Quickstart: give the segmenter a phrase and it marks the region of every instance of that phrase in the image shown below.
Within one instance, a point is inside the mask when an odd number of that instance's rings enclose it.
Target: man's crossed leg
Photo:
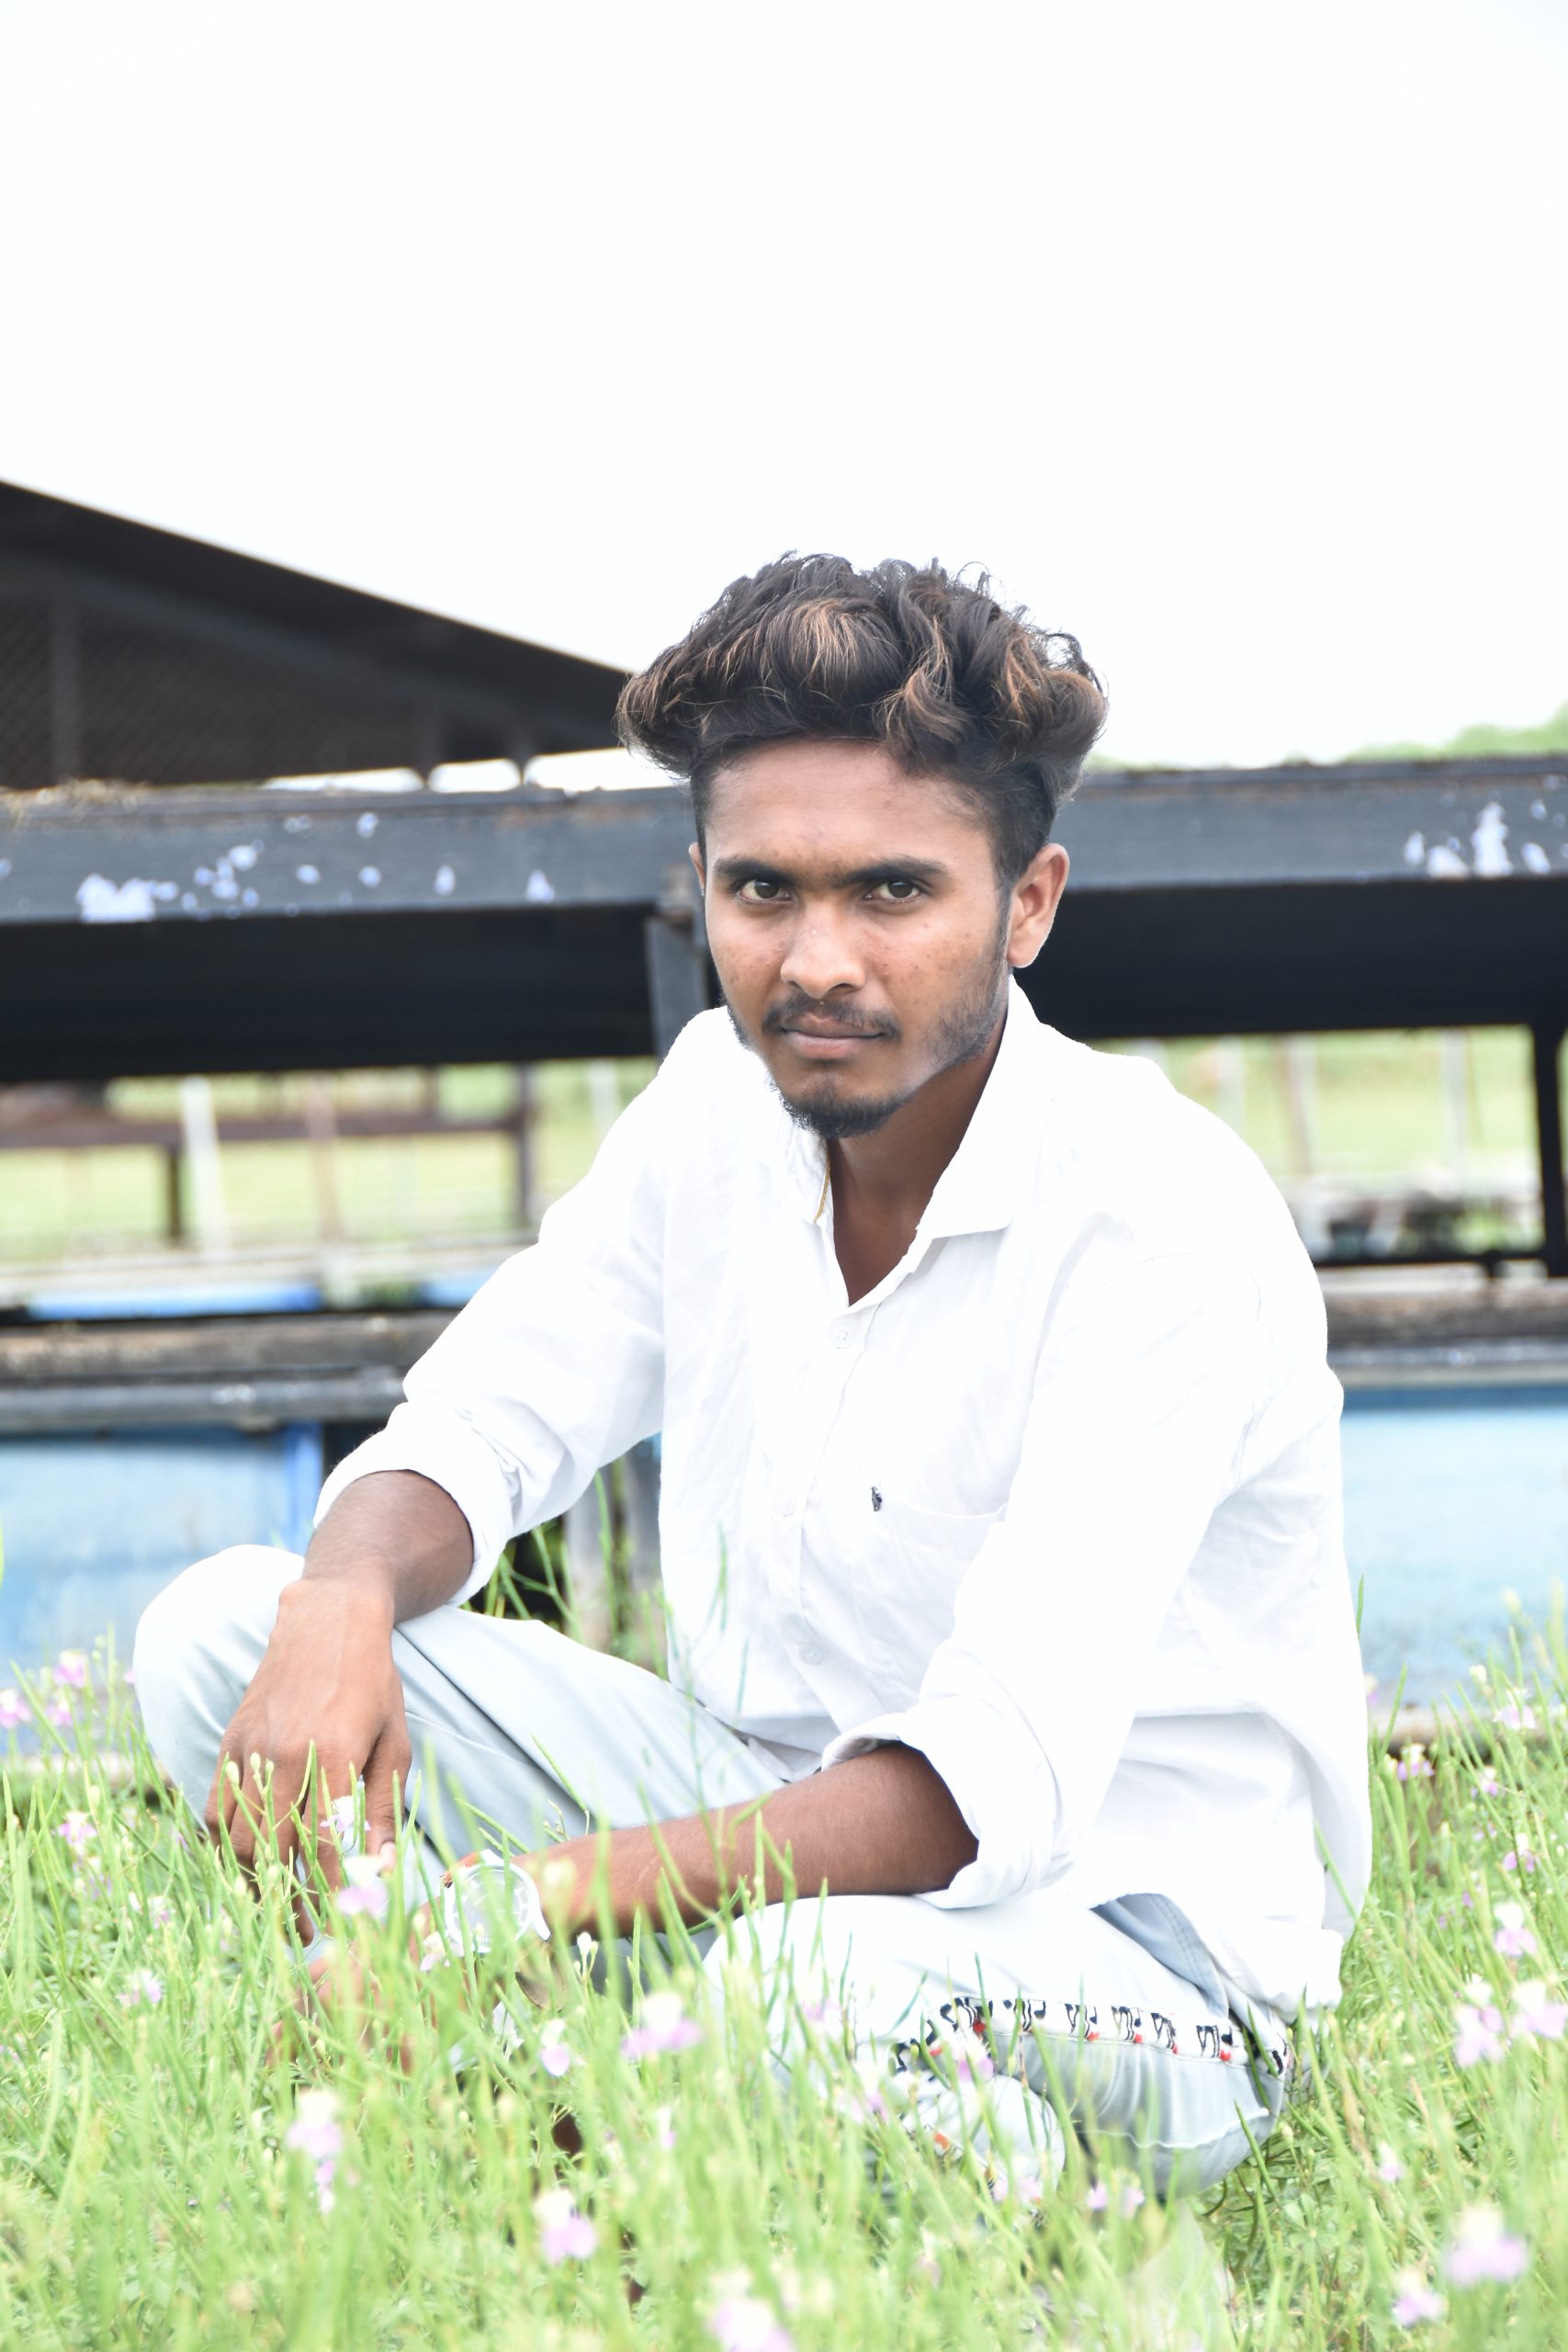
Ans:
[[[995,2130],[1013,2143],[993,2152],[1007,2165],[1047,2171],[1060,2160],[1061,2131],[1086,2128],[1162,2192],[1211,2186],[1273,2127],[1284,2088],[1269,2058],[1250,2066],[1242,2033],[1201,1990],[1100,1915],[1045,1890],[987,1905],[946,1911],[915,1895],[829,1894],[770,1906],[726,1936],[699,1935],[718,1993],[737,1949],[752,1948],[780,2020],[774,2062],[784,2074],[799,2058],[798,2018],[829,2002],[844,2007],[859,2046],[902,2072],[922,2065],[921,2051],[996,2051],[1005,2071],[984,2086]],[[599,1827],[633,1828],[766,1796],[784,1783],[773,1762],[659,1677],[540,1626],[444,1607],[400,1625],[391,1637],[414,1755],[425,1767],[410,1798],[418,1826],[448,1853],[469,1842],[470,1816],[488,1818],[523,1851]],[[199,1817],[205,1806],[223,1735],[267,1646],[281,1589],[301,1572],[299,1556],[262,1546],[238,1546],[192,1566],[151,1605],[138,1631],[134,1673],[152,1749]]]

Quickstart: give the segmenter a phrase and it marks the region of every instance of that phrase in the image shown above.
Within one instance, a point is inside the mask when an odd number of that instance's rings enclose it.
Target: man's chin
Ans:
[[[825,1141],[845,1140],[873,1133],[885,1125],[910,1099],[913,1089],[877,1098],[847,1098],[837,1092],[832,1079],[822,1080],[816,1091],[786,1092],[768,1065],[768,1057],[739,1019],[733,1005],[725,998],[725,1008],[739,1043],[762,1061],[776,1092],[792,1120]]]
[[[846,1098],[827,1092],[792,1095],[778,1088],[781,1102],[793,1121],[827,1142],[840,1141],[872,1134],[886,1125],[910,1098],[909,1092],[874,1098]]]

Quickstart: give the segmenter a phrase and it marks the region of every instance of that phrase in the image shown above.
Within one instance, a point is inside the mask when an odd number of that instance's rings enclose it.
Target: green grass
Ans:
[[[540,2065],[539,2014],[520,2003],[522,2046],[510,2057],[460,2009],[464,1966],[416,1973],[396,1919],[355,1923],[348,1942],[381,1976],[381,2010],[341,2009],[269,2064],[272,2030],[298,1979],[276,1883],[252,1901],[147,1774],[124,1688],[101,1669],[36,1770],[13,1751],[4,1792],[6,1967],[0,1984],[0,2344],[33,2346],[524,2347],[714,2346],[716,2305],[746,2296],[797,2350],[999,2345],[1365,2346],[1404,2340],[1391,2314],[1403,2270],[1448,2300],[1448,2315],[1416,2331],[1443,2346],[1559,2346],[1568,2268],[1568,2041],[1505,2035],[1522,1976],[1562,1991],[1556,1962],[1568,1941],[1568,1722],[1541,1700],[1534,1736],[1487,1726],[1490,1754],[1465,1734],[1404,1780],[1376,1757],[1377,1880],[1349,1959],[1346,2004],[1318,2036],[1314,2080],[1267,2147],[1200,2207],[1199,2228],[1230,2269],[1235,2315],[1153,2293],[1149,2263],[1182,2255],[1168,2215],[1075,2145],[1055,2192],[998,2195],[971,2150],[941,2159],[924,2133],[868,2116],[859,2078],[822,2029],[817,2064],[784,2095],[765,2063],[766,2023],[740,1968],[722,2019],[703,2007],[704,1982],[677,1955],[674,1982],[706,2038],[681,2054],[626,2059],[621,1999],[570,1972],[557,2010],[574,2064],[558,2084]],[[1442,2267],[1471,2206],[1493,2208],[1526,2251],[1514,2284],[1453,2284]],[[550,2261],[537,2198],[561,2189],[593,2232],[592,2251]],[[1455,2064],[1455,2005],[1469,1997],[1506,2021],[1496,2057]],[[324,2209],[313,2155],[288,2136],[310,2121],[342,2138]],[[1538,1952],[1516,1959],[1496,1948],[1505,1902],[1523,1903]],[[561,2154],[552,2127],[569,2100],[582,2152]],[[1554,1637],[1547,1670],[1561,1691],[1565,1657]],[[1103,2211],[1085,2202],[1102,2176],[1111,2191]],[[456,2075],[447,2053],[463,2040],[471,2063]]]
[[[1317,1174],[1372,1184],[1418,1180],[1451,1160],[1453,1110],[1445,1098],[1440,1041],[1435,1033],[1369,1033],[1316,1039],[1309,1157]],[[486,1136],[344,1141],[338,1145],[338,1190],[345,1238],[369,1243],[416,1241],[422,1234],[492,1238],[515,1228],[515,1159],[506,1137]],[[130,1150],[6,1154],[0,1161],[0,1261],[41,1262],[74,1250],[158,1247],[165,1213],[162,1155]],[[1158,1050],[1173,1083],[1206,1107],[1234,1120],[1278,1179],[1289,1184],[1302,1173],[1302,1141],[1278,1041],[1243,1039],[1237,1059],[1214,1041],[1179,1041]],[[1531,1177],[1534,1144],[1529,1039],[1518,1030],[1468,1033],[1461,1141],[1466,1181],[1475,1190]],[[229,1144],[223,1148],[223,1185],[235,1245],[311,1244],[319,1231],[320,1208],[310,1153],[302,1144]],[[536,1071],[535,1189],[540,1203],[559,1196],[588,1170],[599,1135],[585,1064],[549,1064]],[[513,1072],[490,1067],[439,1072],[438,1099],[447,1114],[503,1115],[512,1099]],[[299,1080],[231,1077],[212,1081],[218,1116],[298,1106]],[[421,1072],[345,1073],[333,1081],[341,1102],[412,1105],[423,1100]],[[178,1093],[172,1081],[137,1080],[114,1086],[110,1100],[127,1116],[175,1117]],[[615,1064],[615,1100],[624,1103],[649,1080],[652,1063]]]

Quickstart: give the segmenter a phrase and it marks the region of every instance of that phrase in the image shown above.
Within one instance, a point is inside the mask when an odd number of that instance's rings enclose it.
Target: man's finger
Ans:
[[[267,1763],[255,1752],[245,1759],[245,1771],[236,1789],[234,1818],[231,1833],[236,1853],[253,1876],[258,1868],[263,1853],[270,1849],[287,1869],[297,1839],[287,1794],[290,1776]],[[245,1849],[241,1850],[242,1824]]]
[[[408,1756],[385,1735],[377,1744],[367,1765],[365,1779],[366,1851],[378,1861],[386,1859],[386,1849],[395,1846],[400,1793],[406,1785]]]
[[[306,1829],[313,1843],[316,1868],[328,1891],[336,1891],[344,1884],[342,1839],[352,1820],[354,1793],[357,1776],[352,1761],[317,1758],[310,1782]]]
[[[321,1758],[311,1749],[294,1817],[297,1856],[302,1885],[294,1904],[300,1935],[307,1938],[320,1922],[322,1892],[330,1894],[341,1887],[344,1879],[342,1844],[344,1821],[333,1809],[335,1789],[352,1790],[355,1781],[354,1765]]]
[[[242,1803],[243,1766],[235,1756],[226,1751],[220,1756],[215,1787],[218,1817],[217,1840],[243,1867],[248,1867],[253,1857],[254,1841]]]

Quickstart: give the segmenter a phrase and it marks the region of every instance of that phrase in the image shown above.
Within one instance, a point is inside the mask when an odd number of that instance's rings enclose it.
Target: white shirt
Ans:
[[[931,1903],[973,1906],[1052,1885],[1089,1905],[1140,1892],[1175,1902],[1235,1987],[1290,2014],[1337,1998],[1339,1951],[1368,1883],[1370,1840],[1364,1690],[1340,1533],[1337,1384],[1326,1366],[1320,1290],[1280,1196],[1247,1148],[1142,1060],[1094,1053],[1040,1023],[1015,982],[999,1051],[972,1120],[898,1266],[852,1306],[836,1260],[824,1145],[795,1125],[721,1010],[699,1016],[605,1139],[589,1176],[545,1216],[537,1245],[506,1261],[408,1374],[405,1404],[330,1477],[317,1516],[354,1477],[388,1467],[418,1471],[450,1493],[473,1530],[475,1590],[513,1536],[563,1510],[617,1454],[662,1430],[661,1554],[671,1679],[797,1776],[887,1740],[922,1750],[956,1800],[979,1851]]]

